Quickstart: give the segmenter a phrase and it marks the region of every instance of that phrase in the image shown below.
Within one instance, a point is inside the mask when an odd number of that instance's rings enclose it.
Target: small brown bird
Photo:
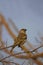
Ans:
[[[20,47],[20,45],[22,45],[26,42],[27,38],[26,29],[21,29],[19,32],[19,33],[15,41],[13,47],[12,45],[12,49],[9,51],[12,52],[13,50],[16,46]]]

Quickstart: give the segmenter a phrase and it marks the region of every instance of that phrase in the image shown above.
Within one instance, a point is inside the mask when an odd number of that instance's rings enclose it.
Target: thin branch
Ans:
[[[0,50],[1,50],[12,47],[14,45],[10,45],[10,46],[2,48],[0,48]]]
[[[20,65],[18,63],[7,61],[0,61],[0,62],[11,63],[15,64],[16,65]]]
[[[37,50],[42,47],[43,47],[43,45],[40,46],[30,52],[33,52]]]
[[[40,61],[38,60],[34,61],[36,60],[32,60],[39,65],[43,65],[43,63]]]
[[[25,59],[34,58],[43,57],[43,53],[35,54],[31,56],[30,55],[29,53],[27,57],[27,55],[19,55],[17,54],[22,54],[23,52],[19,53],[18,53],[11,55],[10,55],[0,60],[6,60],[4,59],[8,58],[12,56],[15,56],[22,59],[24,58]]]
[[[16,58],[27,59],[32,58],[32,59],[40,57],[43,57],[43,53],[33,54],[35,55],[30,55],[30,53],[26,55],[15,55]]]

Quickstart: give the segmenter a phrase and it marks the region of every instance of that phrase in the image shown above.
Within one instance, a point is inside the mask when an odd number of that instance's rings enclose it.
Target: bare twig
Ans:
[[[16,65],[20,65],[18,63],[7,61],[3,60],[5,61],[0,61],[0,62],[9,63],[15,64]]]
[[[10,45],[10,46],[2,48],[0,48],[0,50],[1,50],[12,47],[14,45]]]

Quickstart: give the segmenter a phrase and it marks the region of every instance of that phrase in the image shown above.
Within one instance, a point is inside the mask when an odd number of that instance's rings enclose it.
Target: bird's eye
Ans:
[[[24,30],[27,31],[27,29]]]

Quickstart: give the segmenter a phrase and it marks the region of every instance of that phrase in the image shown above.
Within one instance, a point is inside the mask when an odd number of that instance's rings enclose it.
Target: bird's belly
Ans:
[[[18,43],[18,47],[19,47],[25,43],[27,41],[25,40],[21,40],[19,44]]]

